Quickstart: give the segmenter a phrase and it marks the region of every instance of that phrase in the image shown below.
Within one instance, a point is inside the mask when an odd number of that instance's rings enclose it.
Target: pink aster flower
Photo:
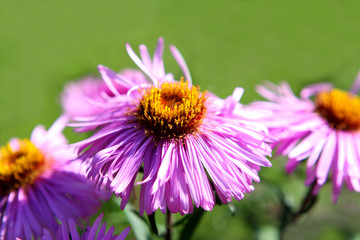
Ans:
[[[60,117],[47,132],[42,125],[37,127],[33,130],[30,140],[26,139],[11,139],[8,145],[1,147],[0,152],[0,239],[14,239],[18,237],[22,239],[38,239],[42,234],[43,228],[47,228],[53,233],[57,227],[57,219],[66,219],[71,218],[76,219],[88,217],[95,213],[100,205],[98,198],[98,194],[94,189],[93,184],[84,176],[79,174],[75,169],[79,169],[81,161],[69,161],[77,158],[73,151],[68,148],[66,141],[61,132],[66,123],[66,119]]]
[[[271,134],[279,140],[274,144],[277,153],[289,157],[285,170],[289,173],[295,170],[299,163],[307,158],[307,170],[306,185],[313,185],[313,195],[317,194],[331,174],[333,186],[332,201],[336,202],[344,182],[351,191],[360,191],[360,152],[359,148],[360,140],[360,99],[355,95],[359,88],[359,76],[352,89],[348,92],[333,88],[331,84],[316,84],[305,88],[301,91],[300,98],[295,96],[287,84],[283,83],[279,86],[268,83],[266,87],[260,85],[257,90],[264,97],[270,101],[253,103],[253,107],[268,110],[272,113],[263,119]]]
[[[98,216],[92,226],[88,226],[83,234],[79,235],[78,231],[77,231],[75,222],[71,218],[67,221],[63,221],[61,225],[59,225],[56,235],[51,234],[47,229],[44,230],[44,234],[40,240],[70,240],[68,239],[77,240],[124,240],[130,231],[130,227],[126,228],[120,235],[113,235],[114,231],[115,230],[113,226],[106,232],[106,223],[100,224],[104,214],[100,214],[102,215]]]
[[[109,86],[116,89],[116,91],[122,94],[126,93],[130,88],[125,84],[119,84],[116,82],[112,82],[111,84],[107,85],[101,78],[97,78],[89,76],[78,81],[69,83],[66,85],[61,97],[63,110],[65,115],[71,119],[75,119],[80,117],[96,115],[105,109],[104,103],[110,100],[114,97],[111,89],[109,89]],[[123,80],[128,82],[140,84],[146,82],[145,76],[141,71],[137,70],[130,69],[126,69],[121,72],[121,76]]]
[[[111,87],[115,97],[106,106],[108,110],[94,117],[85,118],[72,124],[73,127],[80,127],[82,131],[97,129],[92,137],[75,144],[80,149],[81,157],[91,162],[87,176],[101,183],[106,182],[114,193],[122,199],[121,208],[124,208],[135,185],[141,185],[139,204],[140,213],[150,214],[157,210],[175,212],[183,214],[192,213],[193,205],[211,211],[215,204],[215,191],[223,203],[231,202],[233,198],[240,200],[253,189],[252,181],[259,181],[258,172],[261,166],[272,166],[265,156],[270,154],[271,150],[267,143],[268,139],[267,129],[261,124],[255,122],[249,117],[254,117],[254,113],[249,111],[238,103],[243,93],[243,89],[237,88],[233,95],[223,100],[210,93],[204,92],[193,86],[188,68],[179,52],[173,45],[169,48],[184,73],[185,80],[175,81],[172,74],[165,74],[162,58],[164,41],[160,39],[152,60],[144,44],[140,46],[141,60],[127,44],[127,50],[131,58],[148,77],[150,81],[145,84],[129,83],[124,81],[122,76],[103,66],[99,66],[99,70],[106,84],[115,82],[130,86],[126,94],[121,94]],[[143,173],[142,181],[135,182],[139,171]]]

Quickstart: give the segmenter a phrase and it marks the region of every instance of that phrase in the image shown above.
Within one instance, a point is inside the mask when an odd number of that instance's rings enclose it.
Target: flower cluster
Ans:
[[[114,237],[114,227],[106,231],[106,223],[101,224],[102,214],[80,235],[77,230],[77,225],[95,214],[103,201],[112,193],[121,199],[120,208],[124,209],[132,196],[137,195],[136,186],[139,186],[138,210],[141,216],[145,213],[150,215],[159,209],[163,212],[186,214],[192,213],[195,206],[211,212],[217,201],[226,204],[234,199],[240,200],[254,189],[253,182],[261,181],[258,173],[262,167],[271,167],[270,157],[273,149],[277,155],[287,156],[286,171],[291,174],[302,161],[306,160],[306,185],[310,185],[315,196],[330,177],[333,184],[332,200],[336,203],[344,182],[350,190],[360,192],[360,99],[356,94],[360,87],[360,76],[349,92],[336,89],[330,84],[317,84],[304,88],[297,98],[286,82],[279,85],[268,83],[257,87],[257,91],[268,101],[257,101],[245,106],[239,102],[244,92],[243,88],[235,88],[231,96],[223,99],[194,85],[187,65],[181,54],[173,45],[169,49],[183,73],[183,77],[176,77],[171,73],[166,72],[163,61],[164,41],[160,38],[152,58],[145,45],[140,46],[140,58],[127,43],[126,48],[129,55],[140,70],[131,69],[115,72],[104,66],[98,66],[101,78],[89,77],[67,84],[61,96],[63,113],[47,132],[43,126],[36,127],[29,139],[11,139],[7,145],[0,148],[0,239],[97,239],[125,239],[131,228]],[[67,124],[78,132],[89,132],[92,136],[69,146],[62,132]]]

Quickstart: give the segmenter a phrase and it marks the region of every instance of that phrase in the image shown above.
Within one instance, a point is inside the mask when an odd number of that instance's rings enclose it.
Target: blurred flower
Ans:
[[[95,115],[105,110],[106,106],[104,103],[110,100],[114,95],[110,89],[109,86],[115,88],[117,92],[122,94],[126,93],[130,89],[125,85],[119,84],[116,82],[111,82],[111,84],[107,85],[101,78],[97,78],[89,76],[82,79],[76,82],[71,82],[66,85],[62,94],[61,99],[64,115],[68,116],[71,119],[75,119],[80,117],[89,116]],[[121,75],[129,81],[135,83],[141,84],[146,82],[145,76],[141,71],[137,70],[129,69],[121,71]]]
[[[140,46],[141,60],[127,44],[127,50],[130,56],[152,82],[141,84],[133,82],[103,66],[99,66],[100,73],[114,96],[106,105],[107,110],[95,116],[83,119],[70,125],[84,131],[96,129],[93,136],[74,145],[80,148],[81,158],[91,161],[91,166],[88,171],[88,176],[101,184],[106,181],[114,193],[122,198],[121,208],[125,207],[133,190],[138,172],[143,172],[143,180],[135,184],[142,185],[139,202],[140,213],[150,214],[160,208],[162,212],[169,211],[185,214],[193,212],[193,204],[206,210],[211,210],[215,204],[214,190],[223,203],[231,202],[233,196],[237,201],[243,198],[244,194],[253,190],[252,180],[259,181],[258,172],[261,166],[272,166],[265,156],[270,154],[271,150],[267,143],[267,129],[261,124],[248,119],[256,114],[248,111],[238,103],[244,90],[237,88],[233,95],[223,100],[210,93],[202,92],[196,87],[192,86],[190,74],[183,58],[174,46],[170,47],[172,53],[184,73],[186,81],[175,81],[172,74],[165,74],[162,58],[164,41],[160,38],[152,60],[145,46]],[[129,89],[125,95],[112,88],[112,82],[121,83]]]
[[[76,170],[80,168],[81,161],[69,161],[77,158],[76,155],[68,146],[61,132],[65,125],[67,120],[61,116],[47,132],[43,126],[37,126],[33,131],[30,140],[13,139],[5,146],[1,147],[0,152],[0,239],[14,239],[17,237],[24,239],[37,239],[41,236],[43,228],[48,228],[51,232],[55,232],[57,227],[57,219],[66,219],[70,218],[77,219],[91,216],[97,209],[100,205],[94,186],[85,176],[79,174]]]
[[[114,231],[113,225],[106,233],[106,223],[100,224],[104,214],[100,214],[102,215],[98,216],[92,226],[88,226],[85,232],[80,236],[76,228],[75,222],[71,218],[67,221],[63,221],[61,225],[59,225],[56,235],[52,235],[47,229],[44,230],[44,234],[40,240],[68,240],[69,236],[74,240],[121,240],[125,239],[128,234],[130,230],[130,227],[126,228],[120,235],[113,235]]]
[[[262,86],[258,86],[258,92],[271,102],[256,102],[252,106],[259,109],[271,111],[271,114],[263,118],[264,123],[269,127],[270,133],[279,140],[275,142],[276,152],[289,158],[286,167],[286,171],[290,173],[295,170],[298,164],[303,160],[307,159],[307,170],[306,185],[310,185],[314,184],[313,194],[315,195],[325,183],[331,171],[333,186],[332,201],[336,202],[344,181],[350,190],[360,192],[360,151],[359,147],[360,141],[360,99],[354,94],[359,90],[360,76],[354,84],[354,87],[348,92],[333,88],[331,84],[317,84],[304,88],[301,92],[301,98],[297,98],[285,82],[278,86],[268,83],[266,87]],[[310,98],[314,95],[314,101]]]

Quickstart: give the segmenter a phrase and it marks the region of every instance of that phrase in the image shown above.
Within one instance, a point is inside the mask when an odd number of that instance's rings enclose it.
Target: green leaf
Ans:
[[[152,230],[156,235],[160,235],[158,233],[158,231],[155,218],[155,212],[152,214],[148,215],[149,222]]]
[[[206,211],[201,208],[199,208],[194,210],[193,214],[189,215],[189,219],[185,226],[183,228],[181,233],[180,240],[189,240],[194,232],[194,231],[198,225],[204,212]]]
[[[128,203],[125,208],[124,211],[125,215],[129,222],[131,226],[132,231],[134,234],[136,239],[139,240],[148,240],[152,239],[151,236],[148,226],[142,217],[140,217],[138,213],[137,213],[132,205]]]

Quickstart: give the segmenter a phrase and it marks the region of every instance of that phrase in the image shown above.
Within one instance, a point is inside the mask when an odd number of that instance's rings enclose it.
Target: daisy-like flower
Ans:
[[[64,114],[71,119],[75,119],[83,117],[92,116],[97,114],[105,110],[106,105],[105,107],[104,103],[111,100],[114,96],[106,83],[100,78],[93,77],[89,76],[79,80],[80,81],[72,82],[68,83],[65,87],[61,97],[61,101],[63,109]],[[137,70],[130,69],[126,69],[121,72],[121,76],[127,81],[138,84],[147,83],[144,75],[141,71]],[[118,93],[122,94],[126,93],[129,89],[126,85],[122,84],[118,84],[117,82],[112,82],[110,86],[115,88]]]
[[[256,108],[270,110],[272,113],[263,119],[271,134],[279,140],[274,144],[277,154],[289,157],[285,170],[289,173],[295,170],[299,163],[307,158],[307,175],[305,183],[313,186],[313,195],[317,194],[331,174],[333,186],[332,201],[336,202],[344,182],[351,191],[360,191],[360,152],[359,148],[360,140],[360,100],[356,93],[359,89],[360,75],[349,92],[340,90],[327,83],[312,85],[303,89],[299,98],[295,96],[287,84],[283,83],[279,86],[269,83],[265,86],[258,86],[258,92],[271,102],[257,102],[252,105]]]
[[[103,213],[99,216],[98,216],[92,226],[87,226],[86,230],[83,234],[79,235],[78,231],[77,231],[75,222],[71,218],[67,221],[63,221],[61,225],[59,225],[56,235],[51,234],[47,229],[44,230],[44,234],[41,239],[42,240],[100,240],[124,240],[130,231],[130,227],[126,228],[120,235],[114,235],[114,229],[113,225],[107,232],[106,229],[106,223],[100,224],[103,217]]]
[[[38,239],[42,234],[43,228],[47,228],[50,232],[55,232],[57,228],[57,220],[71,218],[76,219],[88,217],[95,213],[100,205],[99,196],[93,185],[85,176],[80,174],[75,170],[80,168],[81,161],[69,161],[77,158],[75,152],[69,149],[65,139],[61,133],[67,121],[64,117],[60,117],[47,132],[43,126],[39,126],[34,129],[30,139],[11,139],[7,145],[0,148],[0,239],[14,239],[17,237],[23,239]]]
[[[254,116],[253,112],[247,110],[238,103],[243,93],[243,89],[237,88],[233,95],[223,100],[208,92],[201,92],[198,87],[193,86],[188,68],[179,52],[173,45],[169,48],[184,73],[185,80],[175,81],[172,74],[165,74],[162,58],[164,41],[160,38],[152,60],[145,46],[140,46],[141,60],[127,44],[127,50],[131,58],[150,79],[146,84],[131,83],[104,66],[99,66],[99,70],[106,84],[113,82],[122,83],[130,88],[125,95],[118,92],[112,87],[114,98],[106,104],[107,110],[95,117],[83,118],[83,121],[70,124],[74,127],[80,127],[82,131],[97,129],[92,137],[75,144],[80,150],[81,158],[91,161],[87,176],[101,183],[106,182],[115,194],[122,198],[121,208],[125,208],[135,184],[141,186],[139,205],[140,212],[150,214],[157,210],[175,212],[185,214],[193,212],[193,205],[211,211],[215,204],[215,191],[223,203],[231,202],[233,198],[240,200],[253,189],[252,181],[259,181],[258,172],[261,166],[272,166],[265,156],[270,154],[271,150],[268,144],[268,133],[265,127],[249,118]],[[135,182],[139,171],[143,173],[143,180]]]

